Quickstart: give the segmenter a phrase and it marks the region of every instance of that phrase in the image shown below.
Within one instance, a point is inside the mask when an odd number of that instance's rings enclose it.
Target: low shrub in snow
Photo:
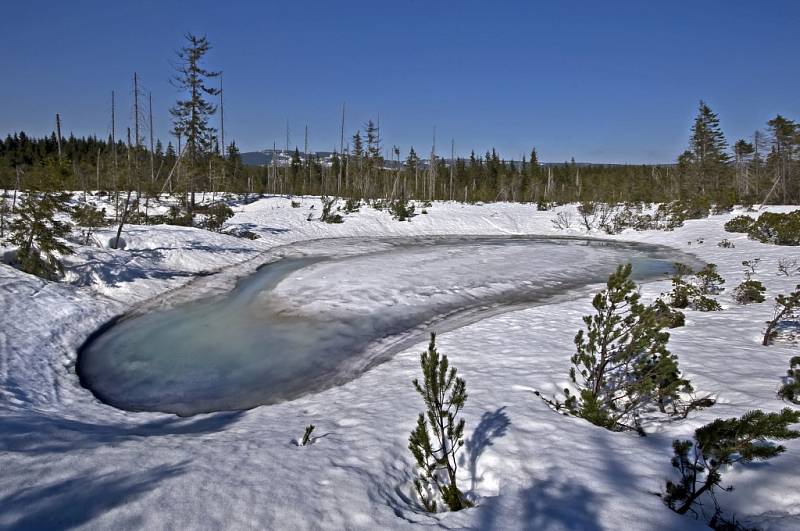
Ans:
[[[800,356],[794,356],[790,361],[790,367],[787,373],[786,381],[779,390],[779,395],[788,400],[796,404],[800,404]]]
[[[764,293],[767,290],[759,280],[750,280],[746,280],[733,289],[733,298],[738,304],[761,303],[765,301]]]
[[[735,246],[731,241],[726,238],[725,238],[718,242],[718,246],[722,248],[735,248]]]
[[[449,365],[447,356],[440,356],[436,348],[435,336],[432,332],[427,352],[422,352],[420,362],[423,375],[422,382],[415,378],[412,383],[425,402],[426,413],[420,413],[416,425],[409,438],[409,448],[414,458],[419,475],[414,481],[415,489],[424,508],[431,513],[436,511],[438,497],[452,512],[472,506],[458,488],[456,478],[458,466],[457,454],[463,445],[464,419],[457,420],[458,414],[464,406],[467,397],[465,380],[457,376],[457,370]]]
[[[233,210],[226,204],[221,201],[210,206],[206,212],[207,217],[205,223],[207,229],[214,231],[219,232],[226,221],[231,218],[234,214]]]
[[[73,208],[71,215],[72,220],[77,226],[81,228],[81,244],[88,245],[94,231],[98,228],[109,224],[105,216],[106,212],[105,208],[98,209],[88,203],[84,203]]]
[[[334,224],[343,223],[344,221],[343,217],[339,214],[332,211],[337,199],[333,197],[322,196],[322,210],[320,220],[326,223],[330,223]]]
[[[789,425],[800,422],[800,412],[785,407],[780,413],[766,413],[758,410],[749,412],[739,418],[719,419],[696,430],[694,440],[674,440],[672,466],[680,473],[677,481],[667,481],[664,501],[672,509],[682,515],[690,511],[709,518],[711,527],[721,529],[727,522],[723,518],[715,493],[718,488],[729,492],[733,487],[721,487],[722,473],[735,464],[769,459],[785,451],[784,447],[773,443],[770,439],[785,440],[800,437],[800,432],[790,429]],[[714,512],[710,517],[703,512],[700,500],[705,494],[714,504]]]
[[[747,233],[752,225],[756,220],[750,216],[746,215],[741,215],[733,218],[724,224],[725,231],[735,233]]]
[[[798,267],[798,262],[797,258],[778,258],[777,272],[785,276],[790,277],[800,272],[800,267]]]
[[[780,213],[766,212],[760,215],[758,219],[749,227],[748,232],[749,237],[763,243],[770,243],[780,245],[788,245],[793,246],[800,245],[800,210],[796,210],[790,213]]]
[[[555,229],[562,230],[569,229],[572,224],[572,217],[568,211],[563,211],[558,213],[551,221]]]
[[[343,209],[344,213],[354,213],[360,211],[361,202],[359,199],[348,198],[345,202]]]
[[[655,313],[656,319],[660,326],[671,329],[681,327],[685,325],[685,316],[683,313],[667,304],[663,299],[659,298],[653,303],[653,309]]]
[[[721,285],[726,281],[717,273],[715,264],[707,264],[689,283],[684,277],[691,273],[691,269],[683,264],[675,264],[676,271],[672,279],[672,291],[668,294],[672,308],[688,308],[698,311],[716,311],[721,310],[719,302],[705,295],[718,293],[722,290]]]
[[[415,215],[415,205],[404,198],[400,198],[388,203],[388,209],[394,219],[400,221],[404,221],[408,220]]]

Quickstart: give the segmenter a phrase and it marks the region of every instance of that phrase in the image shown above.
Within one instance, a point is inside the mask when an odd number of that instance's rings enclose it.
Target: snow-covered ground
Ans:
[[[309,252],[320,238],[462,234],[586,234],[578,227],[557,231],[551,222],[556,212],[537,212],[532,205],[437,203],[410,222],[396,222],[386,213],[363,207],[339,225],[305,221],[310,211],[319,213],[319,200],[306,198],[294,209],[287,198],[269,198],[238,207],[229,224],[261,235],[254,241],[191,228],[164,226],[127,226],[124,250],[82,246],[68,261],[66,282],[49,283],[0,264],[0,527],[42,529],[77,527],[112,529],[167,528],[374,529],[415,527],[530,529],[701,529],[704,524],[670,512],[657,496],[673,473],[669,462],[673,438],[690,438],[694,429],[718,417],[737,416],[754,407],[775,412],[786,405],[775,396],[796,345],[760,346],[763,322],[772,315],[771,297],[794,288],[799,281],[776,273],[777,258],[800,256],[796,249],[761,244],[721,229],[732,214],[692,221],[672,232],[626,232],[612,238],[667,245],[717,264],[727,281],[722,312],[687,312],[687,326],[673,331],[670,346],[699,393],[714,393],[718,404],[680,421],[648,425],[649,437],[609,432],[581,420],[557,415],[531,393],[535,388],[551,395],[566,386],[573,337],[591,308],[589,296],[501,314],[438,336],[439,347],[466,378],[469,396],[465,410],[467,444],[460,472],[463,487],[476,502],[474,508],[455,513],[426,514],[416,506],[412,493],[413,470],[406,442],[422,404],[409,382],[418,373],[420,343],[345,384],[288,402],[248,410],[181,418],[166,414],[126,412],[104,405],[79,384],[74,368],[77,347],[104,322],[135,307],[142,311],[225,291],[238,278],[270,259]],[[800,528],[800,497],[796,488],[800,442],[790,440],[785,454],[768,462],[732,470],[725,477],[737,490],[719,495],[723,507],[743,521],[768,529]],[[732,302],[729,291],[743,278],[741,261],[760,257],[757,277],[767,285],[768,303],[739,306]],[[314,445],[297,447],[296,438],[312,422],[316,427]],[[643,285],[644,296],[649,299],[668,289],[666,280]],[[319,284],[326,271],[321,264],[306,287]],[[351,272],[356,281],[364,275],[363,264]],[[110,228],[99,233],[99,241],[109,241]],[[343,293],[357,298],[352,283]],[[717,246],[726,237],[735,248]]]

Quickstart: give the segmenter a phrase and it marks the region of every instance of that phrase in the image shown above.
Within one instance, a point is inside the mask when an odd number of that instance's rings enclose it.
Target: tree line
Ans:
[[[152,135],[152,105],[150,109],[149,143],[142,133],[147,126],[142,94],[134,73],[133,122],[121,139],[116,133],[114,96],[112,92],[112,133],[106,139],[95,136],[61,138],[59,118],[57,132],[39,139],[17,132],[0,141],[0,188],[20,190],[53,178],[46,175],[55,160],[69,168],[58,186],[72,190],[99,190],[114,194],[119,203],[119,195],[133,190],[140,203],[165,192],[183,194],[187,211],[194,209],[196,192],[247,194],[323,195],[355,199],[385,199],[535,202],[541,204],[595,201],[609,203],[638,202],[662,202],[702,198],[715,204],[800,203],[800,128],[796,122],[779,115],[767,122],[765,131],[757,130],[750,138],[727,143],[717,115],[701,100],[690,134],[688,149],[679,155],[675,163],[630,165],[577,164],[574,160],[560,164],[541,164],[536,148],[520,160],[506,160],[494,149],[455,158],[453,140],[450,144],[450,157],[438,155],[435,142],[423,156],[412,147],[403,159],[397,146],[386,147],[377,122],[370,120],[345,142],[344,107],[339,149],[326,161],[308,153],[308,127],[303,157],[298,147],[291,151],[286,143],[288,162],[256,167],[243,165],[236,142],[225,143],[221,84],[213,86],[221,72],[206,69],[202,63],[211,46],[206,38],[187,34],[184,47],[180,49],[173,83],[181,93],[172,109],[172,138],[164,144]]]

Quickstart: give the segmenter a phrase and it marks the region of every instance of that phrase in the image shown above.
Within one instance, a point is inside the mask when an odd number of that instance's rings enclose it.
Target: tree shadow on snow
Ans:
[[[472,436],[466,441],[465,446],[466,454],[471,477],[471,483],[470,492],[474,492],[479,479],[477,469],[477,463],[482,454],[488,447],[493,445],[493,439],[503,437],[511,423],[509,418],[505,411],[506,405],[493,412],[484,412],[478,425],[473,432]]]
[[[120,444],[133,439],[177,435],[198,435],[214,433],[225,429],[238,421],[244,413],[243,411],[224,412],[187,418],[169,416],[148,422],[134,425],[98,424],[51,416],[29,410],[18,416],[9,415],[0,417],[0,451],[35,454],[62,453],[83,449],[90,449],[111,444]]]
[[[475,529],[527,529],[540,531],[557,530],[581,531],[603,529],[598,513],[598,496],[588,488],[576,482],[569,482],[557,468],[551,468],[546,478],[534,478],[532,485],[519,491],[513,497],[499,496],[488,499],[478,507],[481,514]]]
[[[155,489],[157,484],[186,472],[187,460],[173,465],[162,465],[143,472],[128,473],[118,472],[102,473],[94,476],[82,474],[41,485],[30,486],[18,490],[0,500],[0,506],[4,509],[0,515],[0,527],[5,529],[34,530],[46,529],[51,530],[69,529],[83,525],[116,507],[129,503],[146,493]],[[132,514],[128,525],[135,529],[140,518]]]

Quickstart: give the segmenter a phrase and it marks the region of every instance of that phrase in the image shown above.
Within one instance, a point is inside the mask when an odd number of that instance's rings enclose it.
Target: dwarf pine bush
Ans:
[[[786,448],[774,444],[771,440],[785,440],[800,437],[800,432],[790,429],[789,425],[800,422],[800,412],[785,407],[780,413],[765,413],[759,410],[751,411],[739,418],[719,419],[696,430],[694,440],[674,440],[672,466],[679,472],[678,481],[667,481],[663,498],[666,504],[679,514],[684,514],[691,510],[696,513],[695,506],[701,507],[700,498],[707,493],[715,505],[714,518],[718,520],[720,512],[714,492],[717,488],[729,492],[733,487],[721,487],[722,473],[735,464],[769,459],[783,453]]]
[[[669,295],[671,307],[680,309],[688,308],[698,311],[716,311],[721,310],[719,302],[705,295],[718,293],[722,290],[721,286],[725,281],[716,271],[716,265],[710,263],[697,273],[691,283],[683,277],[692,273],[692,269],[683,264],[675,264],[675,273],[672,279],[672,289]]]
[[[765,346],[770,344],[776,337],[780,323],[787,320],[797,320],[800,307],[800,284],[796,286],[794,292],[788,295],[780,294],[775,299],[775,305],[772,319],[766,322],[766,328],[762,344]]]
[[[322,196],[322,210],[320,220],[324,222],[334,224],[343,223],[344,221],[343,217],[339,214],[332,211],[337,199],[333,197]]]
[[[436,348],[435,334],[431,333],[428,350],[421,354],[420,363],[423,375],[422,382],[415,378],[412,383],[425,402],[426,412],[419,414],[416,426],[409,438],[409,449],[413,455],[418,473],[414,483],[419,499],[427,511],[435,512],[437,508],[436,498],[440,497],[449,510],[456,511],[472,506],[457,486],[456,474],[458,467],[457,454],[463,445],[464,419],[456,420],[467,399],[465,380],[457,376],[457,370],[449,365],[448,356],[440,356]]]
[[[756,220],[750,216],[745,215],[741,215],[733,218],[724,224],[724,230],[728,232],[737,233],[747,233],[752,225]]]
[[[785,399],[790,401],[796,404],[800,404],[800,356],[794,356],[790,361],[790,367],[787,373],[786,383],[779,389],[779,395]]]
[[[630,279],[631,265],[621,266],[609,277],[606,288],[594,297],[592,304],[596,312],[583,318],[586,329],[579,331],[575,338],[576,352],[571,359],[570,379],[579,388],[576,395],[565,389],[566,399],[563,405],[556,404],[557,408],[565,407],[569,413],[611,430],[639,429],[639,415],[646,408],[655,404],[664,412],[669,403],[678,401],[680,393],[691,391],[690,383],[681,377],[676,357],[667,350],[669,334],[665,331],[654,307],[642,304],[634,282]]]
[[[760,215],[758,219],[753,222],[748,229],[748,236],[752,239],[765,243],[770,243],[778,245],[788,245],[793,246],[800,245],[800,209],[789,213],[782,213],[766,212]]]
[[[206,226],[209,230],[219,232],[226,221],[231,218],[234,214],[233,210],[226,204],[222,202],[218,202],[208,207],[207,212]]]

